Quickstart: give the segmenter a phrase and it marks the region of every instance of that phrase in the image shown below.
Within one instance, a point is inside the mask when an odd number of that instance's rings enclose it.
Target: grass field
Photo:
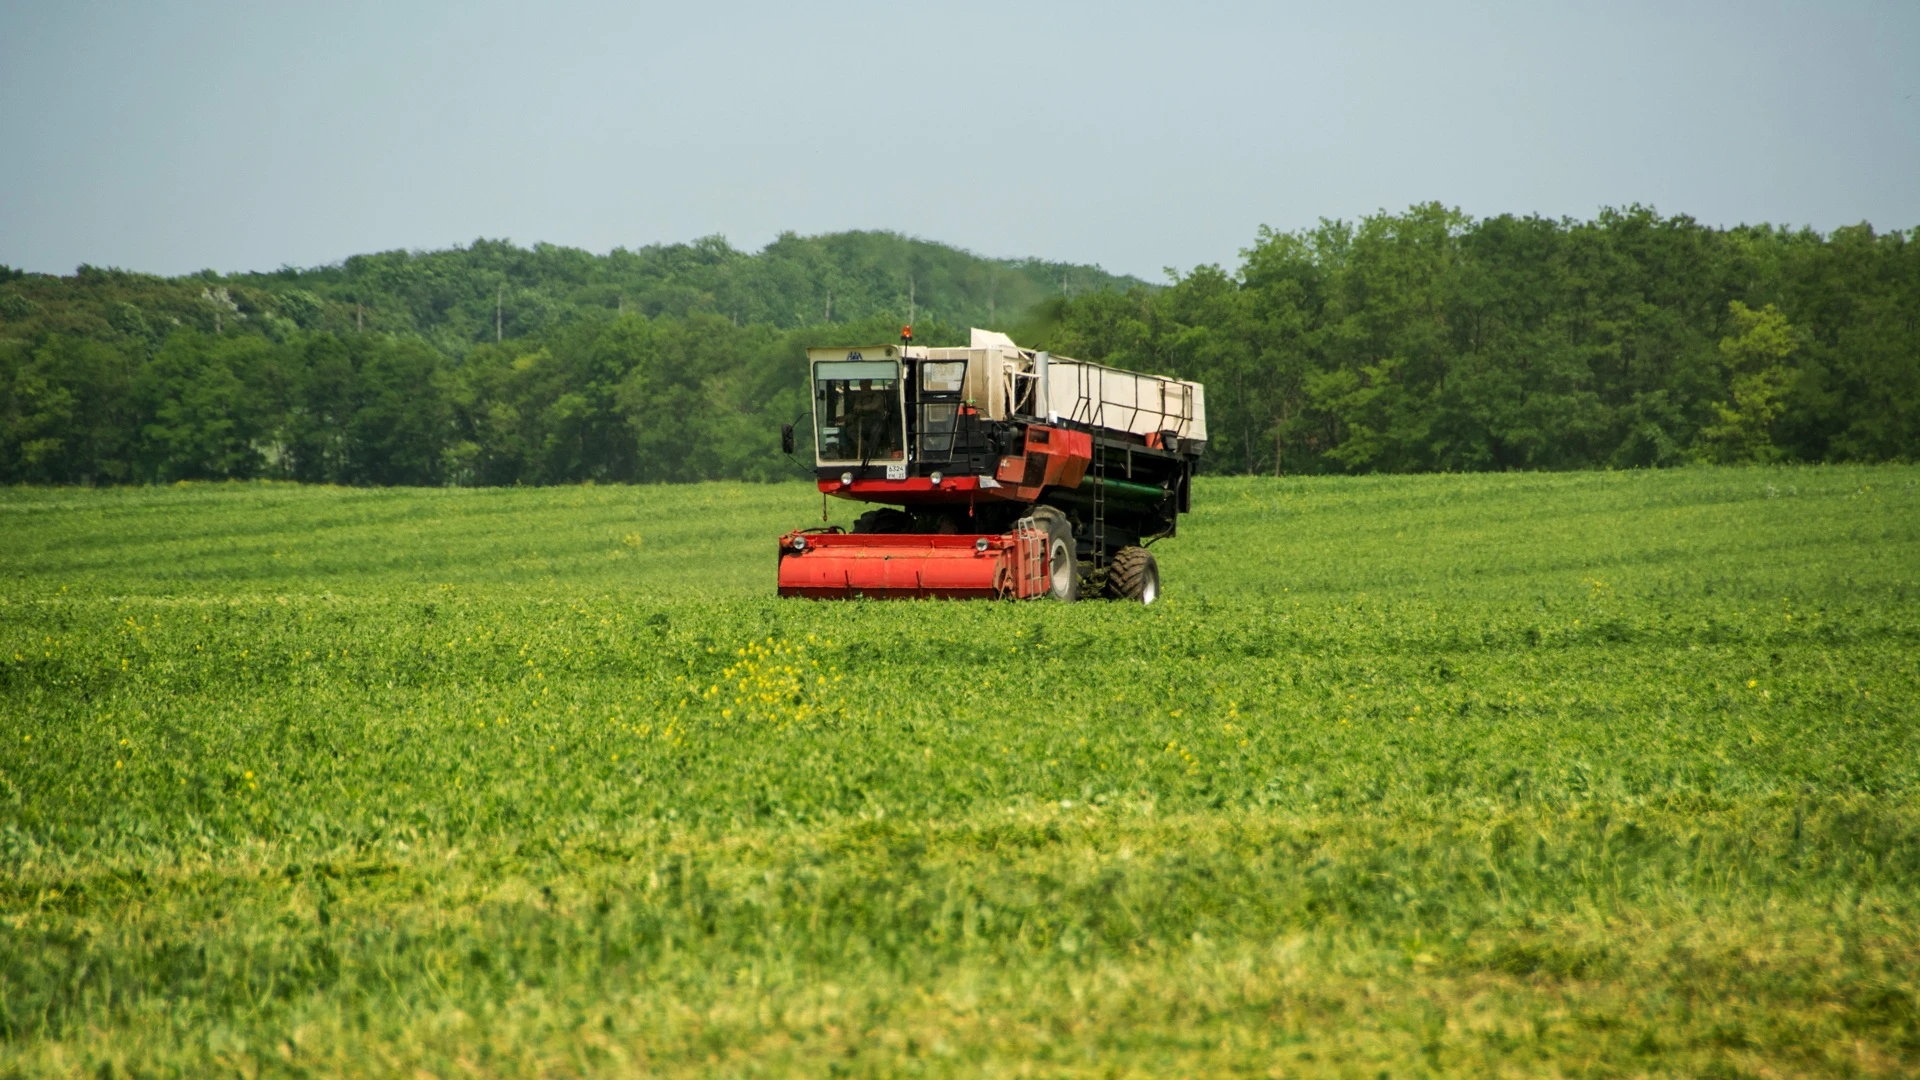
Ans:
[[[1920,467],[1205,481],[1182,537],[1161,546],[1162,604],[816,603],[772,598],[773,537],[821,513],[805,486],[388,491],[242,486],[0,492],[0,1075],[208,1075],[1915,1076],[1920,1059]]]

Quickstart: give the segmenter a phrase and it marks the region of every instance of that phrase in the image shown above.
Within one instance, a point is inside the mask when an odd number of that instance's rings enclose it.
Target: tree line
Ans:
[[[576,249],[485,240],[443,251],[360,254],[333,266],[226,275],[209,271],[173,278],[83,265],[70,276],[27,274],[0,266],[0,483],[164,482],[178,479],[273,478],[352,484],[491,484],[768,478],[793,471],[775,452],[778,423],[798,420],[807,407],[801,358],[808,343],[893,340],[908,320],[940,338],[973,324],[998,325],[1048,299],[1142,285],[1094,267],[1032,259],[992,259],[940,244],[879,231],[782,237],[755,254],[736,250],[719,237],[596,255]]]
[[[923,343],[962,341],[968,324],[1007,329],[1018,341],[1068,355],[1198,379],[1208,384],[1211,470],[1270,473],[1636,467],[1712,462],[1910,460],[1920,455],[1920,253],[1914,232],[1717,228],[1639,208],[1604,212],[1591,221],[1507,216],[1479,219],[1429,205],[1293,232],[1261,231],[1234,271],[1204,265],[1159,287],[1067,264],[989,259],[884,233],[781,239],[752,256],[713,240],[605,255],[485,241],[452,251],[357,256],[334,268],[168,278],[86,267],[66,278],[0,270],[0,482],[100,484],[257,477],[346,484],[472,485],[770,479],[795,472],[777,452],[777,425],[805,417],[804,348],[891,340],[910,316]]]
[[[1431,204],[1293,232],[1262,231],[1234,273],[1202,266],[1163,289],[1087,296],[1051,303],[1048,343],[1061,352],[1200,379],[1207,384],[1212,468],[1240,472],[1347,472],[1651,467],[1694,462],[1913,461],[1920,447],[1920,231],[1878,233],[1865,224],[1821,233],[1761,226],[1719,229],[1638,207],[1606,211],[1590,222],[1504,215],[1480,220]]]
[[[536,338],[479,344],[455,357],[414,334],[297,332],[278,340],[259,334],[175,329],[146,351],[72,335],[50,335],[30,348],[1,346],[0,476],[11,482],[87,484],[259,478],[356,485],[501,485],[582,482],[670,482],[728,478],[763,480],[798,474],[778,452],[778,424],[802,421],[808,408],[803,350],[826,341],[885,341],[899,332],[893,319],[784,331],[761,323],[742,326],[711,312],[651,318],[635,313],[569,325]]]

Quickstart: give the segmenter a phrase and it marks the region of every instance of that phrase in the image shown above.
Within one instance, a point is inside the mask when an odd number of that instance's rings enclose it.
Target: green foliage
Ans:
[[[139,365],[126,351],[104,342],[69,336],[49,336],[35,347],[24,342],[0,340],[0,475],[15,482],[62,483],[99,483],[131,480],[139,415],[133,403],[132,389]]]
[[[969,323],[988,324],[1059,294],[1139,284],[1092,268],[1032,260],[989,260],[945,246],[884,233],[848,233],[808,238],[785,234],[757,255],[737,251],[718,238],[594,256],[574,249],[483,241],[449,251],[356,256],[335,267],[227,276],[208,271],[176,280],[83,266],[69,279],[29,275],[0,293],[0,482],[98,482],[269,477],[353,484],[490,484],[767,478],[791,473],[774,451],[774,430],[806,409],[799,365],[805,343],[892,341],[911,314],[923,341],[955,341]],[[123,426],[114,436],[69,427],[108,415]],[[67,371],[61,359],[75,354],[87,365]],[[105,382],[95,376],[103,366],[124,373]]]
[[[604,256],[544,243],[527,250],[504,241],[478,240],[466,247],[424,252],[393,251],[350,257],[337,266],[227,275],[206,271],[175,280],[83,265],[70,279],[27,274],[0,293],[0,319],[22,324],[8,333],[91,332],[112,324],[122,303],[146,313],[147,323],[212,328],[255,330],[275,318],[305,330],[405,332],[443,343],[456,355],[474,343],[549,335],[575,324],[635,313],[650,317],[716,314],[738,324],[765,324],[785,331],[814,325],[915,320],[961,326],[999,324],[1050,297],[1124,288],[1140,282],[1091,267],[1029,259],[988,259],[944,245],[883,232],[850,232],[812,237],[784,234],[757,254],[736,250],[720,237],[632,250],[618,248]]]
[[[820,1073],[1218,1075],[1907,1075],[1920,1048],[1920,468],[1833,466],[1611,473],[1202,479],[1182,537],[1157,545],[1168,587],[1160,605],[776,601],[770,538],[819,511],[802,484],[373,491],[261,483],[0,493],[10,541],[0,547],[0,1072],[11,1075]]]
[[[1591,222],[1501,216],[1477,221],[1433,204],[1292,233],[1263,230],[1235,275],[1202,266],[1159,292],[1056,303],[1036,326],[1037,339],[1068,355],[1178,373],[1207,383],[1213,467],[1248,472],[1359,472],[1658,466],[1682,461],[1912,460],[1920,449],[1920,246],[1912,233],[1876,234],[1864,225],[1823,236],[1761,227],[1718,230],[1641,208],[1607,212]]]
[[[1253,473],[1396,472],[1649,467],[1679,464],[1913,460],[1920,444],[1920,250],[1913,234],[1846,227],[1826,236],[1761,227],[1720,230],[1635,207],[1584,222],[1503,216],[1480,220],[1434,204],[1286,234],[1263,229],[1235,272],[1204,265],[1158,290],[1084,266],[990,259],[887,233],[784,236],[752,255],[715,238],[597,256],[573,249],[482,241],[449,251],[353,256],[337,267],[170,279],[83,266],[71,278],[17,277],[0,290],[0,482],[85,483],[262,477],[351,484],[483,485],[767,479],[790,474],[772,433],[806,412],[800,365],[805,344],[892,341],[911,311],[922,344],[963,342],[967,325],[997,325],[1056,353],[1193,377],[1209,386],[1209,470]]]
[[[41,306],[17,292],[0,292],[0,317],[10,321],[23,321],[41,313]]]
[[[1772,440],[1773,429],[1783,412],[1793,374],[1786,362],[1798,345],[1792,326],[1771,304],[1756,312],[1737,300],[1730,303],[1733,332],[1719,341],[1719,353],[1727,378],[1730,401],[1713,404],[1714,419],[1700,432],[1699,447],[1702,459],[1727,463],[1777,461],[1782,455]]]
[[[205,339],[190,331],[171,336],[141,371],[134,389],[143,413],[153,418],[142,430],[143,454],[153,480],[243,478],[257,475],[261,463],[255,445],[259,435],[261,403],[247,383],[256,381],[269,346],[263,339],[247,337]]]

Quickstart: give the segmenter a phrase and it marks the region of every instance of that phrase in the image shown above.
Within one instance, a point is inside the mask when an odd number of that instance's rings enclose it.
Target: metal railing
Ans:
[[[1166,430],[1186,433],[1195,418],[1192,390],[1180,380],[1101,366],[1080,361],[1056,361],[1047,367],[1049,410],[1061,397],[1058,391],[1064,377],[1073,391],[1069,409],[1058,418],[1093,426],[1142,434]],[[1123,400],[1121,386],[1131,393],[1132,401]]]

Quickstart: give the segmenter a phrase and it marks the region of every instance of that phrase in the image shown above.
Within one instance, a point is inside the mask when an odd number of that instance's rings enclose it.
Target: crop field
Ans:
[[[380,491],[251,485],[0,490],[0,1076],[660,1075],[1041,1076],[1912,1076],[1920,1072],[1920,467],[1204,480],[1180,537],[1159,546],[1166,596],[1159,605],[781,601],[772,596],[775,536],[822,513],[806,485]]]

